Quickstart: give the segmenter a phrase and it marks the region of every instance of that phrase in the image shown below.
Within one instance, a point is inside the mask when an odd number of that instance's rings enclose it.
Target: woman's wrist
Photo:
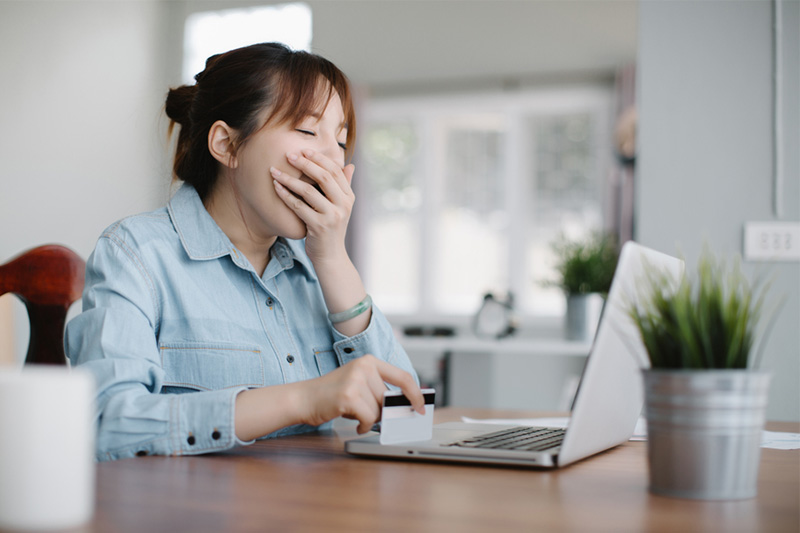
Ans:
[[[309,256],[315,268],[319,271],[333,270],[334,271],[348,268],[348,266],[352,266],[352,262],[346,249],[345,249],[343,245],[333,250],[326,251],[325,253],[316,253],[312,256],[310,253]]]
[[[245,390],[238,394],[235,401],[235,433],[240,440],[247,441],[262,437],[287,426],[305,422],[308,418],[306,396],[303,391],[305,381],[293,383]]]
[[[362,332],[366,329],[370,321],[372,305],[364,305],[364,300],[367,294],[359,273],[348,256],[346,255],[336,261],[322,263],[318,262],[314,264],[329,314],[333,319],[334,327],[343,335],[352,336]],[[349,316],[335,316],[343,312]],[[353,310],[352,314],[347,312]]]
[[[336,324],[348,321],[370,310],[372,306],[372,301],[370,296],[368,293],[363,299],[353,306],[347,309],[334,313],[329,313],[328,317],[332,324]]]

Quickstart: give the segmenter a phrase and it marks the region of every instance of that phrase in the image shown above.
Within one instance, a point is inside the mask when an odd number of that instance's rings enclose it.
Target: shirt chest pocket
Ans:
[[[205,391],[245,386],[250,387],[264,386],[264,367],[260,350],[256,347],[227,344],[201,343],[173,343],[160,346],[161,362],[165,373],[164,386],[165,392],[180,392],[179,389]]]
[[[320,377],[338,368],[339,364],[336,354],[333,348],[329,346],[325,348],[314,348],[314,355]]]

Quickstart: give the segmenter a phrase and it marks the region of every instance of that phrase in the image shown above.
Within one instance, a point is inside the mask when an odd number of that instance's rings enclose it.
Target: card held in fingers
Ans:
[[[419,441],[430,440],[432,436],[435,393],[435,389],[421,389],[425,399],[425,414],[421,415],[414,410],[411,403],[401,391],[384,391],[380,435],[380,444],[395,444]]]

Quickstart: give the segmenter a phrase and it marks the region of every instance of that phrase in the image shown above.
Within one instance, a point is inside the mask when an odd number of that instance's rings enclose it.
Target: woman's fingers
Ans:
[[[348,184],[352,185],[352,179],[355,169],[355,165],[353,164],[349,164],[344,167],[343,171]]]
[[[354,171],[354,165],[350,164],[343,168],[321,153],[308,150],[301,154],[287,154],[287,161],[302,173],[299,177],[295,177],[274,167],[269,168],[274,181],[276,193],[299,217],[307,223],[314,221],[314,213],[330,216],[335,215],[335,220],[348,220],[355,200],[350,184]],[[321,219],[317,223],[323,223]]]
[[[316,398],[312,411],[316,413],[311,423],[317,425],[338,416],[359,420],[358,433],[365,433],[380,419],[383,395],[386,390],[386,383],[398,386],[409,399],[417,412],[424,415],[425,409],[423,396],[413,377],[408,373],[386,362],[369,355],[365,355],[320,378],[325,385],[315,387],[314,392],[322,395],[313,394]]]
[[[302,180],[288,176],[276,168],[271,166],[270,170],[273,180],[276,192],[286,205],[291,209],[303,220],[307,220],[308,216],[315,212],[321,212],[324,210],[326,201],[318,190],[312,185]]]
[[[350,414],[344,416],[348,418],[354,419],[360,421],[356,431],[360,434],[369,431],[380,418],[381,414],[380,409],[380,405],[375,402],[370,390],[362,389],[358,398],[350,405],[348,410]]]
[[[399,387],[410,401],[415,410],[421,414],[425,413],[424,397],[412,375],[384,361],[378,359],[370,355],[367,355],[348,364],[359,364],[366,368],[366,387],[361,387],[365,394],[360,397],[368,405],[359,409],[365,417],[357,417],[360,423],[357,432],[362,433],[370,430],[374,423],[380,419],[384,393],[387,389],[385,383],[389,383]]]
[[[375,359],[377,367],[383,381],[396,386],[400,388],[404,395],[408,398],[416,412],[420,414],[425,414],[425,403],[424,396],[413,377],[407,372],[379,359]],[[382,403],[382,399],[383,393],[381,393],[378,401]]]
[[[301,154],[287,153],[287,159],[290,164],[317,183],[325,196],[335,203],[341,198],[353,197],[350,183],[354,168],[353,164],[344,168],[323,154],[312,150],[303,150]],[[352,167],[348,177],[345,171],[347,167]]]
[[[425,403],[423,394],[411,374],[371,355],[366,355],[353,361],[347,365],[361,365],[367,368],[367,382],[372,393],[376,406],[381,406],[384,393],[387,389],[385,383],[398,386],[411,403],[413,408],[421,414],[425,414]]]

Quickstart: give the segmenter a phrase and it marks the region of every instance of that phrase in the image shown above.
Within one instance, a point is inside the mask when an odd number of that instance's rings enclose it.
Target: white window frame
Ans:
[[[504,150],[506,157],[506,206],[512,220],[522,220],[524,202],[518,193],[522,177],[530,174],[523,151],[530,150],[531,142],[527,135],[526,121],[535,115],[541,116],[588,112],[593,115],[597,132],[596,145],[597,179],[605,181],[612,166],[611,130],[613,103],[613,87],[598,84],[505,92],[470,93],[371,99],[362,102],[359,111],[359,131],[366,131],[370,124],[398,120],[408,120],[415,123],[419,129],[423,172],[426,176],[423,187],[423,203],[418,223],[421,228],[431,228],[440,204],[441,187],[432,177],[442,174],[445,154],[441,147],[432,149],[436,144],[435,124],[444,118],[459,114],[498,113],[503,115],[507,134]],[[434,265],[429,264],[435,244],[431,231],[419,230],[421,252],[419,256],[420,281],[416,296],[417,308],[409,312],[385,311],[395,325],[429,322],[465,326],[477,310],[480,302],[476,300],[474,309],[465,309],[463,313],[443,312],[433,308],[431,276],[425,274],[433,271]],[[509,255],[509,290],[518,296],[531,278],[525,267],[525,248],[512,246]],[[523,325],[546,326],[560,323],[561,314],[521,314]],[[511,223],[510,243],[524,242],[525,226]],[[366,232],[357,230],[354,244],[361,254],[368,253]],[[369,289],[370,273],[366,265],[358,264]],[[359,180],[370,180],[363,170],[355,182],[357,196]],[[357,215],[356,220],[363,224],[370,223]],[[601,207],[605,211],[605,198],[600,197]]]

